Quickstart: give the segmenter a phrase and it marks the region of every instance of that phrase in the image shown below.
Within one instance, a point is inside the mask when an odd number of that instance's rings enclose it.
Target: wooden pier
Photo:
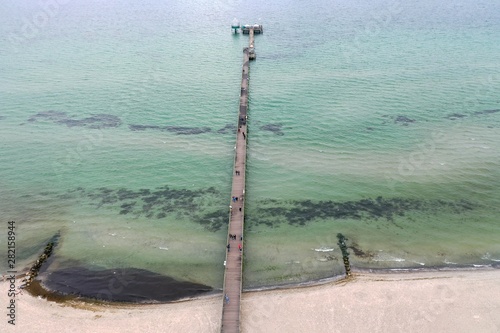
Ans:
[[[250,38],[249,47],[243,50],[244,55],[243,60],[238,119],[238,127],[236,139],[231,198],[229,209],[230,213],[228,231],[224,279],[223,292],[223,304],[221,326],[221,332],[228,333],[240,333],[240,304],[242,289],[242,280],[243,258],[244,249],[243,244],[245,189],[246,153],[247,131],[248,92],[249,84],[249,64],[251,59],[255,59],[254,40],[254,33],[252,28],[249,32]],[[235,234],[235,238],[230,236]]]
[[[255,60],[256,56],[255,50],[254,47],[254,30],[252,29],[250,29],[249,36],[249,44],[248,51],[249,59],[251,60]]]

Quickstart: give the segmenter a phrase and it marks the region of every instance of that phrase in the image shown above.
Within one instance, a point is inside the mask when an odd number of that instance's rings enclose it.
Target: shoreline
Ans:
[[[171,304],[207,298],[216,297],[222,295],[222,289],[214,289],[208,292],[204,292],[197,295],[166,301],[158,301],[150,300],[142,302],[116,301],[111,301],[73,294],[66,294],[56,290],[52,290],[43,284],[43,280],[34,280],[31,285],[21,289],[34,297],[40,297],[49,301],[63,304],[69,302],[80,302],[85,303],[100,304],[108,306],[116,306],[127,305],[134,306],[166,304]],[[357,276],[364,275],[390,275],[420,273],[443,272],[451,272],[500,271],[500,265],[475,265],[471,267],[470,265],[442,266],[417,267],[403,268],[360,268],[352,267],[352,273]],[[245,293],[270,291],[312,287],[350,280],[343,274],[328,277],[305,281],[301,282],[243,288],[242,292]],[[17,287],[24,284],[20,281],[25,278],[27,271],[16,275]]]
[[[403,330],[410,332],[431,331],[442,331],[447,327],[454,332],[480,331],[485,332],[497,332],[500,328],[500,318],[496,315],[500,307],[500,268],[454,270],[434,270],[406,272],[381,272],[371,273],[354,271],[352,278],[324,281],[271,290],[258,290],[245,291],[242,295],[242,332],[300,332],[305,330],[309,332],[397,332]],[[168,303],[148,304],[121,303],[75,300],[58,303],[23,292],[15,297],[17,309],[17,328],[30,331],[58,333],[75,330],[81,332],[152,332],[161,331],[218,332],[222,308],[221,294],[204,295]],[[0,302],[2,306],[8,304],[7,289],[8,282],[3,280],[0,284]],[[10,327],[5,320],[0,323],[0,327]]]
[[[481,265],[477,266],[463,265],[458,265],[454,266],[437,266],[401,268],[356,268],[355,266],[351,266],[351,272],[356,275],[385,274],[389,275],[392,274],[404,274],[432,272],[460,272],[489,271],[500,270],[500,265]],[[301,282],[266,286],[257,287],[243,288],[243,292],[253,292],[277,290],[319,286],[330,283],[348,279],[344,274],[343,275],[339,275],[316,279]]]

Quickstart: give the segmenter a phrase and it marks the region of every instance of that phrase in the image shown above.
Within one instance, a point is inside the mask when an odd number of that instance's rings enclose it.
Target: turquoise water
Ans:
[[[265,33],[256,37],[257,60],[251,64],[244,285],[248,287],[306,281],[343,273],[336,235],[340,232],[347,236],[354,268],[452,267],[498,265],[500,250],[498,217],[500,166],[500,42],[500,5],[493,1],[443,2],[427,0],[412,4],[393,2],[314,1],[310,3],[202,1],[70,1],[47,8],[29,1],[4,1],[0,7],[1,72],[0,79],[0,210],[3,221],[17,221],[17,267],[29,266],[45,242],[60,230],[61,239],[48,272],[76,265],[92,269],[136,268],[218,288],[222,286],[228,204],[243,47],[249,42],[246,36],[231,34],[229,27],[235,16],[243,23],[263,23]],[[0,232],[3,247],[6,228]]]

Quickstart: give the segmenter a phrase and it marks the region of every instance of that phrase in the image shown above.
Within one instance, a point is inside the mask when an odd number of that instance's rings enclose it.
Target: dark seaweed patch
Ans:
[[[227,124],[222,128],[218,130],[217,131],[218,134],[225,134],[232,133],[236,133],[237,126],[233,124]]]
[[[120,209],[118,214],[125,215],[130,214],[136,217],[143,216],[152,219],[161,219],[165,218],[171,214],[178,218],[184,217],[202,225],[209,231],[218,231],[222,226],[228,222],[228,211],[220,207],[225,207],[224,202],[224,196],[218,191],[212,187],[195,191],[184,189],[174,189],[167,186],[151,189],[145,189],[133,190],[122,188],[116,190],[103,187],[93,190],[86,191],[80,188],[70,192],[73,195],[79,192],[81,196],[89,198],[98,209],[104,206],[114,206]],[[202,204],[208,199],[212,201],[212,205]],[[68,195],[67,193],[60,196],[63,197]]]
[[[133,124],[129,125],[129,129],[133,131],[157,130],[162,131],[166,131],[175,133],[179,135],[190,135],[201,134],[211,132],[211,128],[207,127],[190,127],[168,126],[146,125],[141,125]]]
[[[98,114],[90,117],[85,118],[81,119],[63,119],[56,122],[59,123],[64,124],[70,127],[86,127],[94,129],[99,129],[106,128],[117,127],[121,125],[121,120],[117,116],[106,114]]]
[[[45,120],[50,121],[57,124],[63,124],[69,127],[85,127],[95,129],[100,129],[105,128],[116,127],[120,126],[122,122],[120,118],[116,116],[108,114],[96,114],[86,118],[79,119],[71,117],[65,112],[50,110],[48,111],[40,112],[32,116],[28,120],[29,122],[33,122],[41,120]]]
[[[66,112],[57,111],[51,110],[48,111],[40,112],[32,116],[28,119],[29,122],[33,122],[38,120],[40,119],[44,119],[56,122],[62,119],[67,119],[68,117],[66,113]]]
[[[454,113],[447,115],[445,118],[452,120],[460,119],[466,117],[467,117],[467,115],[458,113]]]
[[[474,116],[478,116],[487,115],[498,113],[500,112],[500,109],[486,109],[488,110],[483,110],[475,112],[474,112],[470,115]],[[458,113],[454,113],[450,114],[445,117],[446,119],[455,120],[467,117],[469,115]]]
[[[347,247],[349,248],[353,251],[355,256],[362,258],[372,258],[374,257],[374,253],[369,251],[367,252],[363,251],[356,242],[351,242],[351,245]]]
[[[154,125],[129,125],[129,129],[133,131],[144,131],[149,129],[158,130],[162,130],[162,127]]]
[[[274,228],[283,223],[298,226],[303,226],[317,219],[354,220],[366,220],[373,222],[380,219],[394,223],[394,217],[402,216],[411,211],[420,211],[433,214],[446,210],[453,213],[458,214],[475,209],[478,205],[466,200],[451,201],[441,200],[424,200],[401,198],[393,198],[387,199],[378,197],[374,199],[365,199],[344,202],[303,200],[299,201],[283,201],[274,199],[262,200],[256,203],[257,209],[247,211],[247,226],[258,225],[264,225]],[[121,188],[116,190],[103,187],[95,190],[87,191],[81,188],[65,193],[60,197],[78,195],[90,199],[97,208],[104,206],[116,207],[120,214],[125,215],[141,216],[152,219],[162,219],[170,216],[180,219],[187,219],[204,226],[209,231],[219,231],[228,221],[228,213],[224,195],[212,187],[198,190],[177,189],[165,186],[157,188],[133,190]],[[360,251],[356,255],[363,255]]]
[[[213,290],[210,286],[197,283],[176,280],[168,276],[158,274],[147,270],[131,268],[125,269],[90,270],[83,267],[71,267],[57,270],[48,274],[43,283],[50,289],[64,295],[70,295],[107,301],[122,302],[138,302],[142,303],[159,302],[166,302],[199,295]]]
[[[474,209],[477,206],[465,200],[456,201],[434,200],[424,200],[397,198],[385,199],[380,196],[375,199],[364,199],[356,201],[337,202],[329,201],[325,201],[313,202],[309,200],[302,201],[282,202],[262,202],[257,211],[250,211],[248,215],[249,226],[253,225],[263,224],[273,227],[285,222],[291,225],[304,225],[316,219],[350,219],[359,220],[363,219],[375,221],[375,220],[382,219],[393,222],[395,216],[405,216],[406,212],[419,210],[434,213],[444,209],[451,211],[458,214],[468,210]]]
[[[394,119],[394,123],[398,124],[402,124],[404,126],[408,126],[410,124],[415,122],[415,120],[407,117],[405,116],[399,115]]]
[[[120,214],[125,215],[123,214],[127,214],[131,212],[132,212],[133,208],[136,204],[136,202],[131,202],[129,203],[125,203],[120,206],[121,209]]]
[[[412,123],[416,122],[416,120],[414,119],[412,119],[403,115],[394,116],[386,114],[387,115],[381,115],[382,118],[386,118],[382,121],[382,125],[384,125],[388,124],[392,121],[394,124],[398,124],[403,126],[407,126]]]
[[[489,110],[485,110],[474,112],[474,115],[483,115],[492,114],[500,112],[500,109],[487,109]]]
[[[171,132],[173,132],[180,135],[189,135],[206,133],[211,132],[211,128],[207,127],[183,127],[171,126],[167,126],[167,130]]]
[[[228,223],[228,213],[225,211],[218,210],[210,213],[205,214],[201,216],[195,216],[195,221],[201,225],[205,225],[208,230],[211,231],[216,231],[220,229],[223,225]]]
[[[277,135],[282,136],[284,135],[282,128],[283,125],[279,123],[269,123],[271,124],[267,124],[260,127],[261,130],[268,131],[272,132]]]
[[[122,188],[117,191],[116,190],[117,199],[121,201],[129,199],[134,199],[140,196],[140,193],[129,190]]]

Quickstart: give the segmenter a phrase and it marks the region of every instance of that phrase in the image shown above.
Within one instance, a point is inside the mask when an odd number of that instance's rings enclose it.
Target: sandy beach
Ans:
[[[316,286],[244,293],[242,301],[242,332],[415,332],[500,332],[500,269],[470,271],[434,271],[430,272],[358,274],[348,281],[332,282]],[[169,304],[135,306],[104,305],[76,302],[68,304],[59,304],[32,296],[25,292],[16,296],[16,326],[8,324],[9,284],[1,281],[0,302],[3,313],[0,325],[2,332],[82,332],[218,332],[221,315],[221,297],[215,296]]]

